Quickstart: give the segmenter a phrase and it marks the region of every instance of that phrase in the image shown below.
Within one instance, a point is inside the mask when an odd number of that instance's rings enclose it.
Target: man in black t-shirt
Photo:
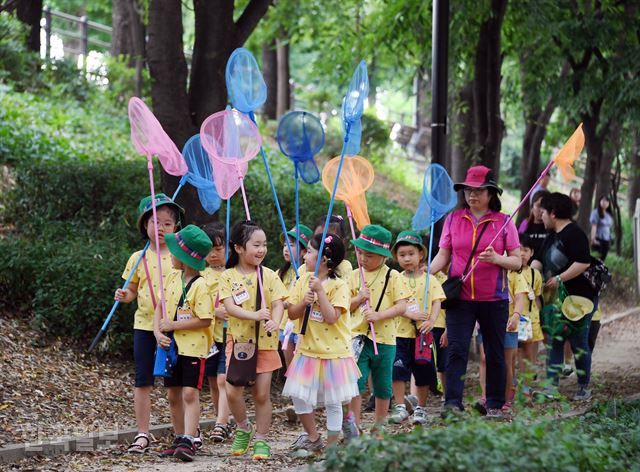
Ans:
[[[569,295],[575,295],[587,298],[594,302],[594,312],[597,307],[597,295],[591,287],[588,281],[582,274],[590,265],[590,252],[588,238],[578,225],[571,220],[571,199],[567,196],[557,192],[544,197],[541,203],[543,222],[550,233],[545,240],[541,250],[535,254],[531,266],[541,271],[545,280],[545,288],[556,290],[562,281]],[[578,373],[578,390],[573,400],[588,400],[592,393],[588,389],[591,367],[591,355],[588,343],[589,328],[593,312],[586,315],[585,328],[568,337],[573,352]],[[552,339],[547,375],[557,387],[558,377],[564,361],[564,340]]]

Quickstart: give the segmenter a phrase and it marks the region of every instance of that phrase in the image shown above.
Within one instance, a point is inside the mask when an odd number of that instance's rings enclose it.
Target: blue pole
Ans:
[[[103,335],[106,331],[115,312],[120,303],[119,301],[115,301],[111,309],[102,326],[89,347],[88,352],[92,352],[95,347]],[[141,252],[128,277],[122,287],[122,290],[126,290],[134,273],[145,255],[150,243],[149,239]],[[187,173],[180,180],[179,185],[173,195],[172,200],[176,198],[183,187],[187,180]]]

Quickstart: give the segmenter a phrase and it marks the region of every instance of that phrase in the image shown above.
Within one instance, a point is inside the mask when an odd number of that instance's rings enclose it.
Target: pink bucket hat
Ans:
[[[483,188],[490,187],[495,188],[500,196],[503,191],[496,183],[494,173],[490,168],[480,165],[478,166],[474,166],[468,169],[464,182],[459,182],[454,184],[454,190],[457,191],[464,189],[464,187]]]

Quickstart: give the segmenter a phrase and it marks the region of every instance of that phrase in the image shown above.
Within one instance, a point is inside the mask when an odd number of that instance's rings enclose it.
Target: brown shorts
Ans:
[[[277,350],[262,350],[258,349],[257,364],[256,374],[259,374],[272,372],[282,367],[280,356]],[[233,346],[233,339],[228,333],[225,351],[226,357],[226,363],[227,369],[232,354]]]

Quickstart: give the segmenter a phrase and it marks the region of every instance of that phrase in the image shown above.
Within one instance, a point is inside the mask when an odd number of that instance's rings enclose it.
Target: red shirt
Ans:
[[[489,225],[483,233],[470,265],[470,269],[474,264],[478,255],[485,250],[510,216],[497,212],[490,211],[479,219],[475,218],[469,209],[460,209],[449,214],[445,220],[444,226],[439,245],[442,248],[451,250],[451,264],[449,272],[450,277],[461,276],[477,238],[480,234],[484,225]],[[495,264],[480,262],[463,284],[460,299],[471,301],[492,301],[508,299],[508,287],[507,270],[502,268]],[[514,222],[510,219],[505,228],[496,238],[492,245],[496,253],[502,255],[507,252],[520,247],[518,234]]]

